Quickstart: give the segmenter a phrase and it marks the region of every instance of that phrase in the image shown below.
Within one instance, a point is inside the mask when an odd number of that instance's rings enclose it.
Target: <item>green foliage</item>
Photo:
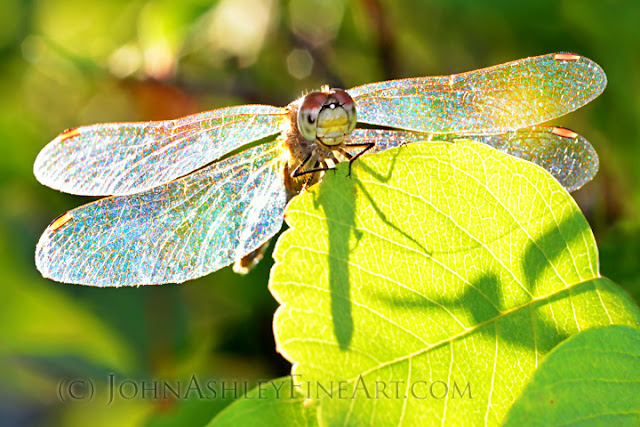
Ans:
[[[284,377],[260,384],[249,392],[242,398],[223,411],[210,423],[208,427],[235,426],[255,426],[276,425],[299,426],[311,426],[316,425],[316,408],[312,405],[306,405],[304,396],[294,384],[291,377]]]
[[[385,79],[461,72],[529,56],[557,51],[572,51],[593,59],[605,69],[610,80],[606,91],[597,101],[556,123],[575,129],[590,140],[600,155],[601,171],[594,181],[574,195],[599,241],[603,274],[640,296],[638,233],[640,197],[640,168],[635,166],[640,155],[640,80],[637,75],[640,59],[638,21],[640,2],[587,0],[521,2],[457,0],[453,1],[326,1],[216,0],[87,2],[76,0],[19,1],[0,1],[0,238],[0,395],[0,424],[36,423],[66,425],[124,425],[196,425],[209,421],[227,401],[157,401],[138,398],[105,406],[101,397],[89,403],[60,402],[56,388],[62,378],[91,377],[103,393],[108,371],[140,379],[172,380],[176,378],[239,379],[250,382],[287,375],[291,367],[275,351],[270,323],[277,305],[266,288],[271,260],[268,254],[254,272],[242,278],[227,269],[184,285],[133,289],[101,289],[61,285],[41,278],[33,265],[34,248],[42,231],[54,217],[89,200],[61,194],[39,185],[32,175],[33,160],[42,147],[64,129],[97,122],[166,119],[228,105],[255,103],[282,105],[325,83],[342,88]],[[455,315],[466,321],[475,316],[490,319],[492,307],[463,306],[474,298],[457,293],[460,289],[446,289],[437,302],[454,304]],[[408,315],[418,314],[422,308],[407,302]],[[346,275],[345,269],[330,271],[334,281]],[[339,181],[357,193],[361,189],[352,181]],[[522,287],[509,303],[516,304],[525,291]],[[254,16],[269,17],[260,29]],[[462,269],[464,273],[477,260],[468,258]],[[574,297],[578,308],[584,301],[585,292]],[[510,296],[490,295],[494,303]],[[333,241],[352,241],[339,233]],[[564,337],[566,326],[554,332]],[[304,263],[301,273],[315,266]],[[483,282],[491,290],[491,276]]]
[[[558,346],[546,357],[528,385],[507,416],[504,426],[537,425],[637,425],[640,412],[640,394],[638,390],[640,383],[640,332],[636,329],[623,326],[611,326],[590,329],[571,337]]]
[[[614,284],[598,274],[597,250],[590,228],[570,195],[541,168],[473,142],[454,144],[413,144],[354,163],[352,178],[345,177],[346,166],[326,175],[325,182],[292,201],[286,216],[290,229],[282,235],[274,252],[270,289],[281,305],[274,319],[277,349],[294,364],[294,378],[302,384],[310,383],[310,398],[320,404],[322,420],[330,424],[428,424],[440,421],[458,424],[496,424],[501,421],[546,354],[566,338],[590,327],[613,324],[638,325],[640,314],[631,300]],[[377,385],[386,386],[385,397],[376,391]]]

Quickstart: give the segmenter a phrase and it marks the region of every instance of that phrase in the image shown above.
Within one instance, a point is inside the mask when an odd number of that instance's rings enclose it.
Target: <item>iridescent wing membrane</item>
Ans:
[[[436,140],[452,141],[470,139],[485,143],[513,155],[535,163],[547,170],[569,191],[574,191],[593,178],[599,166],[597,154],[587,140],[574,132],[559,127],[531,127],[580,108],[602,93],[607,82],[605,73],[597,64],[586,58],[571,53],[560,53],[528,58],[470,72],[448,76],[404,79],[364,85],[348,90],[358,107],[358,120],[365,123],[410,130],[415,132],[360,130],[350,136],[350,140],[375,142],[374,152],[415,141]]]
[[[497,134],[532,126],[566,114],[586,104],[602,93],[606,85],[606,76],[601,68],[591,60],[574,54],[550,54],[511,62],[475,71],[447,76],[414,78],[369,84],[348,90],[358,107],[358,121],[383,126],[430,133],[455,133],[461,135],[476,135]]]
[[[506,153],[536,164],[546,170],[569,191],[575,191],[591,180],[597,172],[599,165],[598,157],[596,151],[585,138],[570,130],[558,127],[533,126],[523,129],[492,135],[429,134],[425,133],[390,130],[356,129],[349,137],[349,141],[363,141],[374,142],[375,146],[369,151],[373,153],[414,142],[425,141],[443,141],[456,142],[462,140],[472,140],[484,143]]]
[[[38,156],[34,168],[36,177],[45,184],[69,193],[97,195],[116,194],[68,212],[53,222],[42,235],[36,250],[36,265],[43,275],[61,282],[105,286],[156,284],[189,280],[218,269],[256,249],[282,227],[286,197],[280,161],[281,150],[278,140],[266,143],[204,166],[250,142],[279,133],[287,117],[285,109],[257,105],[221,109],[164,122],[102,124],[83,127],[65,132],[49,144]]]
[[[229,264],[257,248],[274,235],[282,227],[286,197],[281,165],[279,141],[273,141],[250,149],[213,164],[185,177],[138,194],[108,197],[72,210],[50,225],[41,238],[36,249],[36,266],[44,276],[60,282],[107,286],[155,284],[186,281],[209,273]]]
[[[284,109],[265,105],[247,105],[219,109],[172,120],[153,122],[111,123],[86,126],[64,132],[45,147],[37,156],[34,166],[34,174],[41,183],[64,192],[81,195],[120,195],[137,193],[170,181],[193,171],[248,143],[280,132],[287,113]]]

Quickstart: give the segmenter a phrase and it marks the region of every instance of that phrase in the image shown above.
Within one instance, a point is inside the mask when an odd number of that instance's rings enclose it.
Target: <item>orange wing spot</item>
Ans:
[[[70,129],[69,129],[63,132],[60,136],[61,141],[80,135],[80,131],[78,127]]]
[[[559,127],[555,127],[551,130],[551,134],[552,133],[559,136],[567,138],[575,139],[578,135],[577,133],[565,128]]]
[[[53,221],[49,227],[51,232],[54,232],[60,228],[72,219],[74,217],[68,212],[66,212],[66,213],[60,216]]]
[[[559,53],[554,55],[554,60],[563,61],[576,61],[580,59],[580,55]]]

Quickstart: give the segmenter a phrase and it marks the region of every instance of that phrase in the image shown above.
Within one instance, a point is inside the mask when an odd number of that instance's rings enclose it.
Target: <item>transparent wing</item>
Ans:
[[[575,191],[593,179],[599,168],[599,158],[594,148],[584,137],[568,129],[557,127],[546,127],[536,126],[498,135],[466,137],[464,139],[470,139],[485,143],[499,150],[539,165],[546,170],[570,192]]]
[[[254,250],[278,232],[283,222],[286,196],[279,157],[281,150],[278,140],[253,148],[207,167],[183,178],[139,194],[105,198],[70,211],[53,222],[42,235],[36,249],[36,266],[43,276],[61,282],[100,286],[140,285],[181,282],[205,275],[226,265]]]
[[[593,178],[598,171],[599,163],[597,153],[588,141],[580,135],[565,128],[536,126],[495,135],[430,134],[404,131],[361,129],[356,129],[349,137],[346,143],[359,142],[374,142],[375,145],[370,152],[379,152],[391,148],[418,141],[445,141],[472,140],[484,143],[504,152],[531,162],[543,167],[552,175],[570,192],[578,189]]]
[[[601,68],[591,60],[574,54],[560,53],[523,59],[479,70],[448,76],[414,78],[369,84],[347,90],[358,106],[358,121],[373,124],[434,133],[481,134],[502,133],[538,124],[573,111],[591,101],[603,91],[606,85],[606,76]]]
[[[80,195],[118,195],[131,194],[149,189],[185,175],[248,143],[279,132],[286,117],[285,109],[263,105],[246,105],[209,111],[174,120],[152,122],[110,123],[85,126],[64,132],[46,146],[38,155],[34,165],[34,174],[40,182],[57,190]]]

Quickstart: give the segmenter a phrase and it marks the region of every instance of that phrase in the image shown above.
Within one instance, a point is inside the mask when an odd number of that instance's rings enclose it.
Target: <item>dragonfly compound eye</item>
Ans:
[[[312,92],[306,95],[299,109],[297,119],[299,131],[305,139],[312,141],[316,139],[317,133],[317,127],[318,115],[328,99],[328,94],[321,92]]]

